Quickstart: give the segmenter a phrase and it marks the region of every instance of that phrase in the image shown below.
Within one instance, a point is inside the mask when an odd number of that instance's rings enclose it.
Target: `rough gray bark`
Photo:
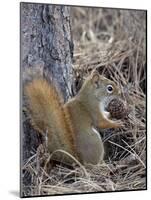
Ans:
[[[64,97],[65,102],[71,95],[72,81],[72,68],[73,44],[71,36],[70,21],[69,11],[69,7],[64,6],[60,6],[40,4],[25,3],[21,3],[21,71],[23,72],[25,68],[31,67],[33,68],[38,66],[43,67],[45,71],[49,71],[50,79],[52,79],[56,82]],[[41,140],[35,130],[33,130],[28,120],[24,121],[22,129],[21,144],[22,152],[21,159],[24,164],[31,155],[33,151],[37,148]],[[29,184],[30,180],[26,177],[24,181]]]
[[[65,100],[67,100],[71,93],[72,73],[71,62],[72,64],[73,44],[71,34],[70,24],[69,7],[63,6],[45,5],[39,4],[21,3],[21,19],[22,53],[21,51],[22,57],[22,67],[34,67],[38,65],[43,67],[43,66],[51,72],[53,78],[55,79],[64,95]]]

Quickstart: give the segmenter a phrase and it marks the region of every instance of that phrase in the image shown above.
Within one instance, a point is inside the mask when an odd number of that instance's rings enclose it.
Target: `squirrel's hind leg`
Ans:
[[[85,163],[89,164],[93,164],[95,165],[103,161],[104,155],[104,148],[102,140],[100,135],[97,130],[91,127],[86,132],[84,131],[79,134],[78,133],[77,142],[77,148],[80,158],[85,165]]]

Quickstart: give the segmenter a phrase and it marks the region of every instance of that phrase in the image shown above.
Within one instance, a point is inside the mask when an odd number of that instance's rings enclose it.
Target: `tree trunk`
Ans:
[[[41,4],[25,3],[21,3],[21,74],[25,68],[31,67],[33,68],[38,66],[43,67],[45,71],[49,71],[50,77],[52,79],[56,82],[63,95],[65,102],[71,96],[72,80],[72,70],[73,44],[71,34],[70,22],[69,7],[52,5]],[[21,166],[26,162],[29,157],[33,155],[33,151],[38,147],[40,143],[40,139],[37,134],[35,130],[33,130],[28,120],[23,120],[22,118],[23,124],[21,138]],[[25,176],[23,182],[28,185],[31,181]]]

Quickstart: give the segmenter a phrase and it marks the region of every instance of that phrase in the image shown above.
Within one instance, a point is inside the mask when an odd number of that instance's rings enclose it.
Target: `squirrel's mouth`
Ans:
[[[104,106],[104,111],[106,112],[110,112],[108,110],[108,106],[110,102],[114,99],[114,96],[112,96],[104,98],[103,102]]]
[[[102,101],[100,104],[100,110],[104,117],[104,118],[109,119],[110,117],[110,113],[107,109],[108,105],[110,101],[108,102]]]
[[[110,103],[115,97],[116,96],[109,96],[111,97],[107,96],[109,97],[105,97],[103,101],[101,102],[100,107],[101,110],[103,115],[106,119],[110,119],[111,120],[112,119],[111,114],[108,108],[108,107]]]

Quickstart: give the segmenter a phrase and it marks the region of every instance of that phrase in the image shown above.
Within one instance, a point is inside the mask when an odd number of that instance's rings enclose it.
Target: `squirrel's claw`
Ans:
[[[115,120],[117,121],[113,121],[113,122],[115,126],[113,127],[118,128],[125,126],[124,125],[123,121],[119,120]]]

